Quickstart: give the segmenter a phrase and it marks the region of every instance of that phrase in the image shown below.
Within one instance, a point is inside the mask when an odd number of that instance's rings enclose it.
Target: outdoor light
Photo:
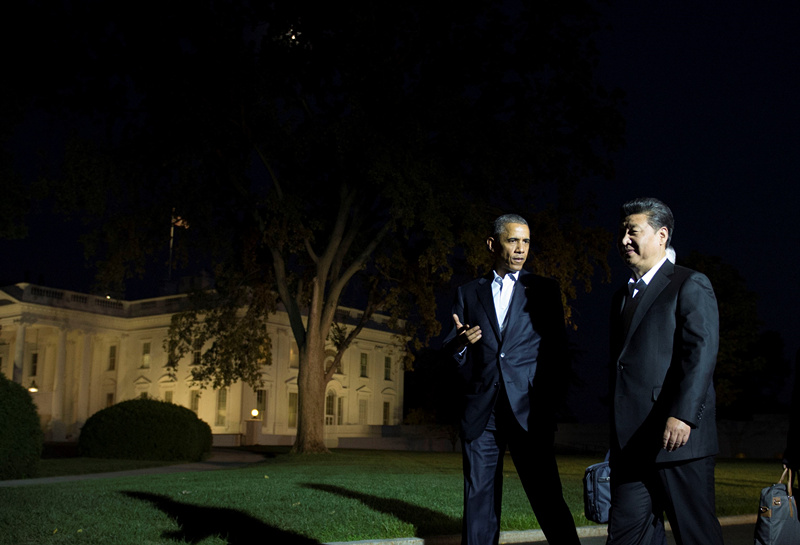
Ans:
[[[28,389],[29,392],[34,393],[38,392],[38,387],[36,384],[35,380],[34,379],[31,383],[30,387]]]
[[[250,411],[253,418],[257,418],[259,414],[259,413],[258,409],[254,409]]]

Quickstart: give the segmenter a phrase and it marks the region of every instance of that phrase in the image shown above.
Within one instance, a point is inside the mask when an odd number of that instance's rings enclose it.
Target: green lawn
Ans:
[[[440,453],[363,451],[337,451],[330,455],[291,456],[282,453],[249,468],[81,481],[61,484],[0,488],[0,543],[17,544],[106,543],[139,545],[149,543],[242,544],[255,542],[284,545],[384,538],[459,534],[462,502],[461,460],[460,454]],[[755,514],[761,488],[777,480],[781,471],[780,462],[720,461],[717,467],[718,515]],[[507,456],[502,530],[517,530],[538,528],[510,461]],[[561,456],[559,462],[566,497],[578,525],[590,524],[582,514],[582,478],[585,467],[598,459],[576,456]]]

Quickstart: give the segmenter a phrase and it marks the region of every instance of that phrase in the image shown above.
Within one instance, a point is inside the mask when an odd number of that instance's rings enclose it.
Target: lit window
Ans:
[[[392,378],[392,362],[391,357],[386,356],[384,362],[384,379],[387,380],[391,380]]]
[[[289,368],[299,368],[299,351],[297,343],[293,340],[290,347],[289,358]]]
[[[365,353],[360,353],[360,377],[368,377],[368,355]]]
[[[31,356],[30,363],[30,376],[37,376],[38,372],[38,352],[34,352],[29,356]]]
[[[359,424],[364,425],[368,424],[368,405],[366,399],[360,399],[359,402]]]
[[[109,348],[108,359],[108,365],[107,369],[110,371],[114,371],[116,369],[117,355],[117,346],[112,344]]]
[[[391,425],[391,406],[390,402],[386,401],[383,404],[383,425]]]
[[[142,349],[141,368],[150,368],[151,358],[151,344],[149,341],[142,344]]]
[[[199,411],[199,406],[201,394],[200,390],[191,390],[190,395],[190,408],[196,415]]]
[[[169,403],[173,403],[173,399],[174,391],[172,390],[166,390],[164,393],[164,401]]]
[[[298,412],[298,394],[295,392],[290,392],[289,395],[288,418],[288,426],[291,428],[297,428]]]
[[[325,425],[333,425],[335,421],[336,393],[332,391],[329,391],[326,397],[325,412]]]
[[[268,394],[267,390],[260,389],[256,391],[256,408],[258,411],[258,419],[262,420],[266,420],[265,414],[266,416]]]
[[[227,400],[227,389],[224,388],[217,391],[217,399],[215,419],[215,426],[226,426]]]

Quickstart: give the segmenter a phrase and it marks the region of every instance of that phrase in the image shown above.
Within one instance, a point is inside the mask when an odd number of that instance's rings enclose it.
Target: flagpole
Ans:
[[[174,214],[175,210],[173,207],[170,226],[169,250],[168,271],[168,282],[172,282],[171,281],[172,259],[174,234],[175,218]]]

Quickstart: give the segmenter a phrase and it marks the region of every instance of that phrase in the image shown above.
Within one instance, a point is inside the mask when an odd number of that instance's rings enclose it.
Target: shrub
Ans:
[[[37,409],[28,391],[22,386],[10,380],[0,373],[0,479],[14,479],[34,477],[37,471],[42,450],[43,436]]]
[[[144,460],[178,460],[195,461],[203,459],[210,451],[212,441],[211,428],[187,408],[159,400],[139,398],[115,404],[92,415],[83,426],[79,439],[80,454],[87,457]]]

